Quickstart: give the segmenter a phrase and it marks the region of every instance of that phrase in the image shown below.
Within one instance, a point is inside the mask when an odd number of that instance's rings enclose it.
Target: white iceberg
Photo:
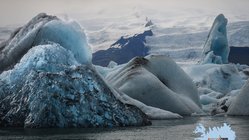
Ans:
[[[165,56],[150,56],[143,58],[137,57],[133,59],[125,65],[119,67],[108,73],[105,78],[107,81],[109,83],[122,92],[135,99],[147,105],[165,110],[182,115],[189,115],[193,113],[201,113],[199,96],[198,95],[197,90],[191,79],[174,61],[169,58]]]
[[[233,99],[231,104],[229,108],[228,107],[228,111],[227,114],[230,115],[249,115],[249,108],[248,110],[249,103],[249,99],[248,101],[249,95],[249,80],[248,80],[241,90],[239,94]]]
[[[197,86],[204,88],[208,88],[216,92],[219,92],[225,95],[232,91],[233,90],[239,89],[243,86],[244,82],[244,81],[240,75],[240,74],[236,66],[232,64],[224,64],[220,65],[216,64],[205,64],[203,65],[195,65],[189,66],[184,68],[185,72],[193,79]]]
[[[119,91],[119,92],[115,91],[113,92],[117,99],[118,99],[122,102],[126,104],[128,104],[133,105],[137,107],[146,114],[149,118],[150,119],[156,120],[163,119],[176,119],[183,118],[183,117],[176,113],[171,113],[173,112],[168,111],[158,108],[150,106],[148,106],[141,102],[132,98],[125,94]]]

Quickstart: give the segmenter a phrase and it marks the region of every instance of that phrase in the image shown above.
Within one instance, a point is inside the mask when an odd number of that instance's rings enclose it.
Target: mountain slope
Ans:
[[[121,38],[111,45],[111,47],[106,50],[101,50],[94,53],[93,54],[93,64],[104,66],[106,66],[108,65],[110,61],[114,61],[119,64],[122,64],[127,62],[131,59],[136,56],[144,56],[148,55],[149,48],[145,46],[147,36],[152,36],[153,34],[151,30],[147,30],[140,34],[135,34],[134,36],[128,37],[124,37],[122,36]]]

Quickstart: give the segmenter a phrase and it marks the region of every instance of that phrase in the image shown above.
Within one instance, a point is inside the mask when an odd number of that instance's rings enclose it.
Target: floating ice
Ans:
[[[230,91],[238,89],[242,87],[244,83],[244,82],[236,66],[232,64],[216,65],[218,64],[207,64],[203,65],[195,65],[187,67],[184,68],[185,72],[191,77],[198,86],[211,89],[211,90],[225,94],[229,93]]]
[[[94,69],[91,64],[91,53],[86,41],[86,37],[77,23],[70,23],[64,22],[54,17],[44,14],[40,14],[13,35],[6,44],[1,52],[1,56],[0,60],[1,64],[1,70],[5,70],[0,75],[0,126],[5,127],[29,127],[33,128],[48,127],[103,127],[148,125],[150,122],[147,116],[138,108],[132,105],[127,105],[119,101],[114,95],[111,88],[106,84]]]
[[[200,103],[196,88],[191,79],[184,72],[174,61],[170,59],[165,56],[149,56],[145,58],[137,57],[133,59],[127,64],[119,68],[115,69],[106,76],[106,80],[112,85],[129,96],[137,100],[142,102],[146,105],[162,109],[183,115],[189,115],[195,112],[202,112],[200,108]]]
[[[139,109],[131,105],[126,105],[115,98],[111,90],[102,79],[90,65],[72,66],[78,62],[74,57],[73,53],[57,44],[52,44],[50,45],[42,45],[34,47],[28,51],[20,61],[12,70],[3,72],[0,76],[0,126],[36,127],[105,127],[135,125],[144,125],[149,123],[145,114]]]
[[[208,35],[208,37],[204,45],[204,49],[203,53],[205,59],[213,60],[213,58],[216,58],[212,55],[220,56],[221,57],[222,63],[228,63],[229,50],[230,50],[228,46],[227,33],[226,29],[227,21],[227,20],[222,13],[215,18],[215,19],[211,29]],[[217,63],[215,62],[221,63],[215,59],[214,60],[212,63]],[[214,55],[209,54],[212,50],[213,54]],[[213,57],[211,58],[205,58],[206,57]],[[210,61],[205,61],[208,62]]]
[[[249,108],[248,110],[249,103],[249,99],[248,101],[249,95],[249,80],[248,80],[241,90],[239,94],[233,99],[231,104],[228,110],[228,115],[249,115]]]
[[[149,118],[150,119],[178,119],[183,117],[179,115],[180,114],[169,112],[171,111],[168,111],[158,108],[150,106],[148,106],[137,100],[136,100],[121,92],[114,92],[116,97],[121,101],[126,104],[128,104],[133,105],[137,107],[146,114]]]

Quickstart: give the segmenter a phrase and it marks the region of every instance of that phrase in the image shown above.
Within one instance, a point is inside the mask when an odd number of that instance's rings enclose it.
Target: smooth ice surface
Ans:
[[[201,113],[199,97],[197,91],[197,90],[192,81],[184,72],[174,61],[169,58],[165,56],[149,56],[145,58],[139,57],[134,58],[128,63],[119,68],[115,69],[107,74],[105,78],[109,84],[113,85],[116,88],[133,98],[140,101],[149,106],[155,107],[183,115],[189,115],[192,113]]]
[[[213,97],[211,97],[207,95],[201,95],[200,97],[200,101],[202,105],[206,105],[212,103],[216,103],[217,101],[217,99]]]
[[[248,80],[241,90],[239,94],[233,99],[231,104],[228,110],[228,115],[249,115],[249,108],[248,110],[249,102],[249,80]]]
[[[204,52],[203,50],[204,57],[208,57],[212,56],[207,54],[209,54],[209,52],[213,51],[213,54],[221,57],[222,63],[228,63],[228,59],[230,48],[229,50],[227,35],[226,27],[227,23],[227,19],[225,18],[223,14],[221,14],[216,17],[211,29],[208,35],[208,37],[204,45]],[[212,62],[215,63],[215,62],[216,61]]]
[[[180,114],[169,112],[171,111],[168,111],[158,108],[150,106],[148,106],[141,102],[137,100],[132,98],[125,94],[121,92],[114,92],[116,97],[122,102],[126,104],[128,104],[133,105],[137,107],[146,114],[149,118],[150,119],[156,120],[161,119],[178,119],[183,117],[179,115]]]
[[[73,21],[68,21],[54,20],[44,25],[40,30],[36,36],[34,43],[35,45],[39,44],[43,44],[48,42],[52,42],[60,44],[63,47],[71,51],[78,62],[82,64],[86,64],[91,63],[92,57],[91,50],[87,43],[86,35],[84,33],[82,29],[79,24]]]

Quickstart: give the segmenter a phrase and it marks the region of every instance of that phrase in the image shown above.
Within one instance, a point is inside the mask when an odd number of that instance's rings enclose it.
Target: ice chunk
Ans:
[[[244,82],[242,79],[236,66],[232,64],[225,64],[221,65],[213,64],[206,64],[204,65],[195,65],[187,67],[184,68],[185,72],[191,77],[198,86],[211,89],[211,90],[225,94],[226,94],[233,90],[241,88],[243,86]]]
[[[110,61],[107,67],[109,68],[113,68],[118,65],[116,62],[112,61]]]
[[[227,22],[227,20],[222,13],[215,18],[215,19],[211,29],[208,35],[208,37],[204,45],[204,49],[203,53],[204,57],[206,59],[210,59],[205,57],[209,57],[213,55],[211,55],[207,55],[209,54],[209,52],[213,51],[213,54],[214,55],[219,56],[221,57],[222,63],[228,63],[228,57],[230,49],[228,45],[227,34],[226,28]]]
[[[249,109],[248,111],[249,102],[248,97],[249,99],[249,79],[243,87],[239,94],[239,95],[236,96],[232,102],[229,108],[228,109],[228,113],[226,114],[231,115],[249,115]]]
[[[212,103],[216,103],[217,101],[217,99],[209,96],[207,95],[202,95],[201,94],[200,99],[201,104],[206,105]]]
[[[222,64],[222,58],[220,56],[214,55],[213,51],[210,51],[206,56],[202,62],[202,64],[206,64],[210,63],[217,64]]]
[[[183,115],[189,115],[195,112],[201,112],[200,105],[199,97],[197,93],[197,90],[191,79],[184,72],[174,61],[169,58],[165,56],[149,56],[145,58],[137,57],[133,59],[127,64],[120,68],[108,73],[105,79],[113,86],[126,94],[131,97],[142,102],[146,105],[162,109]]]

